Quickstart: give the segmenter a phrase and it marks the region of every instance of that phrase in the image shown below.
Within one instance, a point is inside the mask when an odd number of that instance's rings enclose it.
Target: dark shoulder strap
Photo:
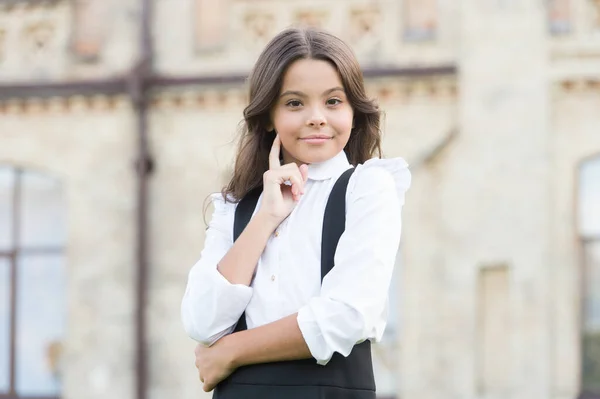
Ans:
[[[349,180],[356,168],[350,168],[343,173],[338,179],[334,185],[328,199],[324,214],[323,223],[321,253],[321,280],[334,267],[334,258],[338,243],[341,236],[345,229],[346,209],[346,193]]]
[[[351,176],[355,169],[351,168],[343,173],[338,179],[334,185],[328,199],[324,214],[322,235],[321,256],[321,277],[323,278],[331,269],[334,265],[334,258],[337,245],[341,236],[345,229],[345,210],[347,185]],[[235,211],[234,227],[233,232],[233,240],[235,241],[243,231],[251,219],[259,198],[262,191],[262,187],[258,187],[247,194],[238,204]]]
[[[249,222],[252,216],[257,204],[259,198],[262,191],[262,187],[259,187],[252,190],[245,196],[241,199],[236,208],[235,212],[233,232],[233,241],[235,242],[240,235],[243,231]]]
[[[236,208],[235,212],[233,232],[233,241],[235,242],[248,224],[253,214],[262,191],[262,187],[257,187],[249,192],[248,194],[241,199]],[[245,313],[244,311],[234,329],[234,332],[245,331],[247,328]]]
[[[340,238],[345,229],[346,193],[349,180],[355,169],[351,167],[341,175],[336,182],[333,187],[327,202],[324,215],[321,251],[321,280],[333,268],[335,252]],[[262,191],[262,187],[258,187],[247,194],[238,204],[236,208],[235,213],[233,236],[234,242],[239,237],[249,222],[256,207],[258,199]],[[241,316],[233,332],[246,330],[247,326],[244,312]]]

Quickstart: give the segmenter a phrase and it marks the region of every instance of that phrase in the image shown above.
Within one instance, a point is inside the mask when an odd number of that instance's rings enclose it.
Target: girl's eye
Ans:
[[[294,108],[298,107],[302,105],[300,101],[296,100],[291,100],[286,103],[287,106]]]
[[[336,105],[341,103],[341,100],[336,98],[332,98],[328,100],[327,99],[327,104],[330,105]]]

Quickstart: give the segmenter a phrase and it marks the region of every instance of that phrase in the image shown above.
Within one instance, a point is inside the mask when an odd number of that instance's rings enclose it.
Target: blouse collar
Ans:
[[[308,178],[312,180],[326,180],[338,176],[350,167],[350,164],[344,151],[343,150],[332,158],[322,162],[309,164],[308,169]]]

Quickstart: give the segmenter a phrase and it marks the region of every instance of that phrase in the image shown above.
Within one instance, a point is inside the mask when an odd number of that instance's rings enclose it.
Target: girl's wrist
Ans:
[[[259,210],[256,215],[252,220],[255,220],[259,225],[268,230],[269,235],[275,231],[281,222],[272,216],[265,212],[261,210]]]
[[[237,369],[243,365],[238,363],[240,358],[238,349],[237,340],[239,334],[235,333],[227,335],[222,338],[224,346],[224,355],[227,366],[233,369]]]

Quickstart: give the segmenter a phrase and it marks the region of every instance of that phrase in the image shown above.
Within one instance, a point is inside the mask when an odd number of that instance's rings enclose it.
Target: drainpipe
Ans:
[[[128,91],[135,110],[137,121],[137,158],[135,163],[137,175],[137,207],[136,220],[137,224],[136,247],[137,268],[135,278],[135,331],[134,335],[135,343],[135,358],[136,380],[135,387],[136,399],[146,399],[148,375],[146,320],[148,281],[148,188],[149,178],[153,169],[153,163],[148,144],[148,84],[152,71],[152,65],[151,0],[141,0],[140,20],[141,24],[139,55],[139,62],[132,72],[128,81]]]

